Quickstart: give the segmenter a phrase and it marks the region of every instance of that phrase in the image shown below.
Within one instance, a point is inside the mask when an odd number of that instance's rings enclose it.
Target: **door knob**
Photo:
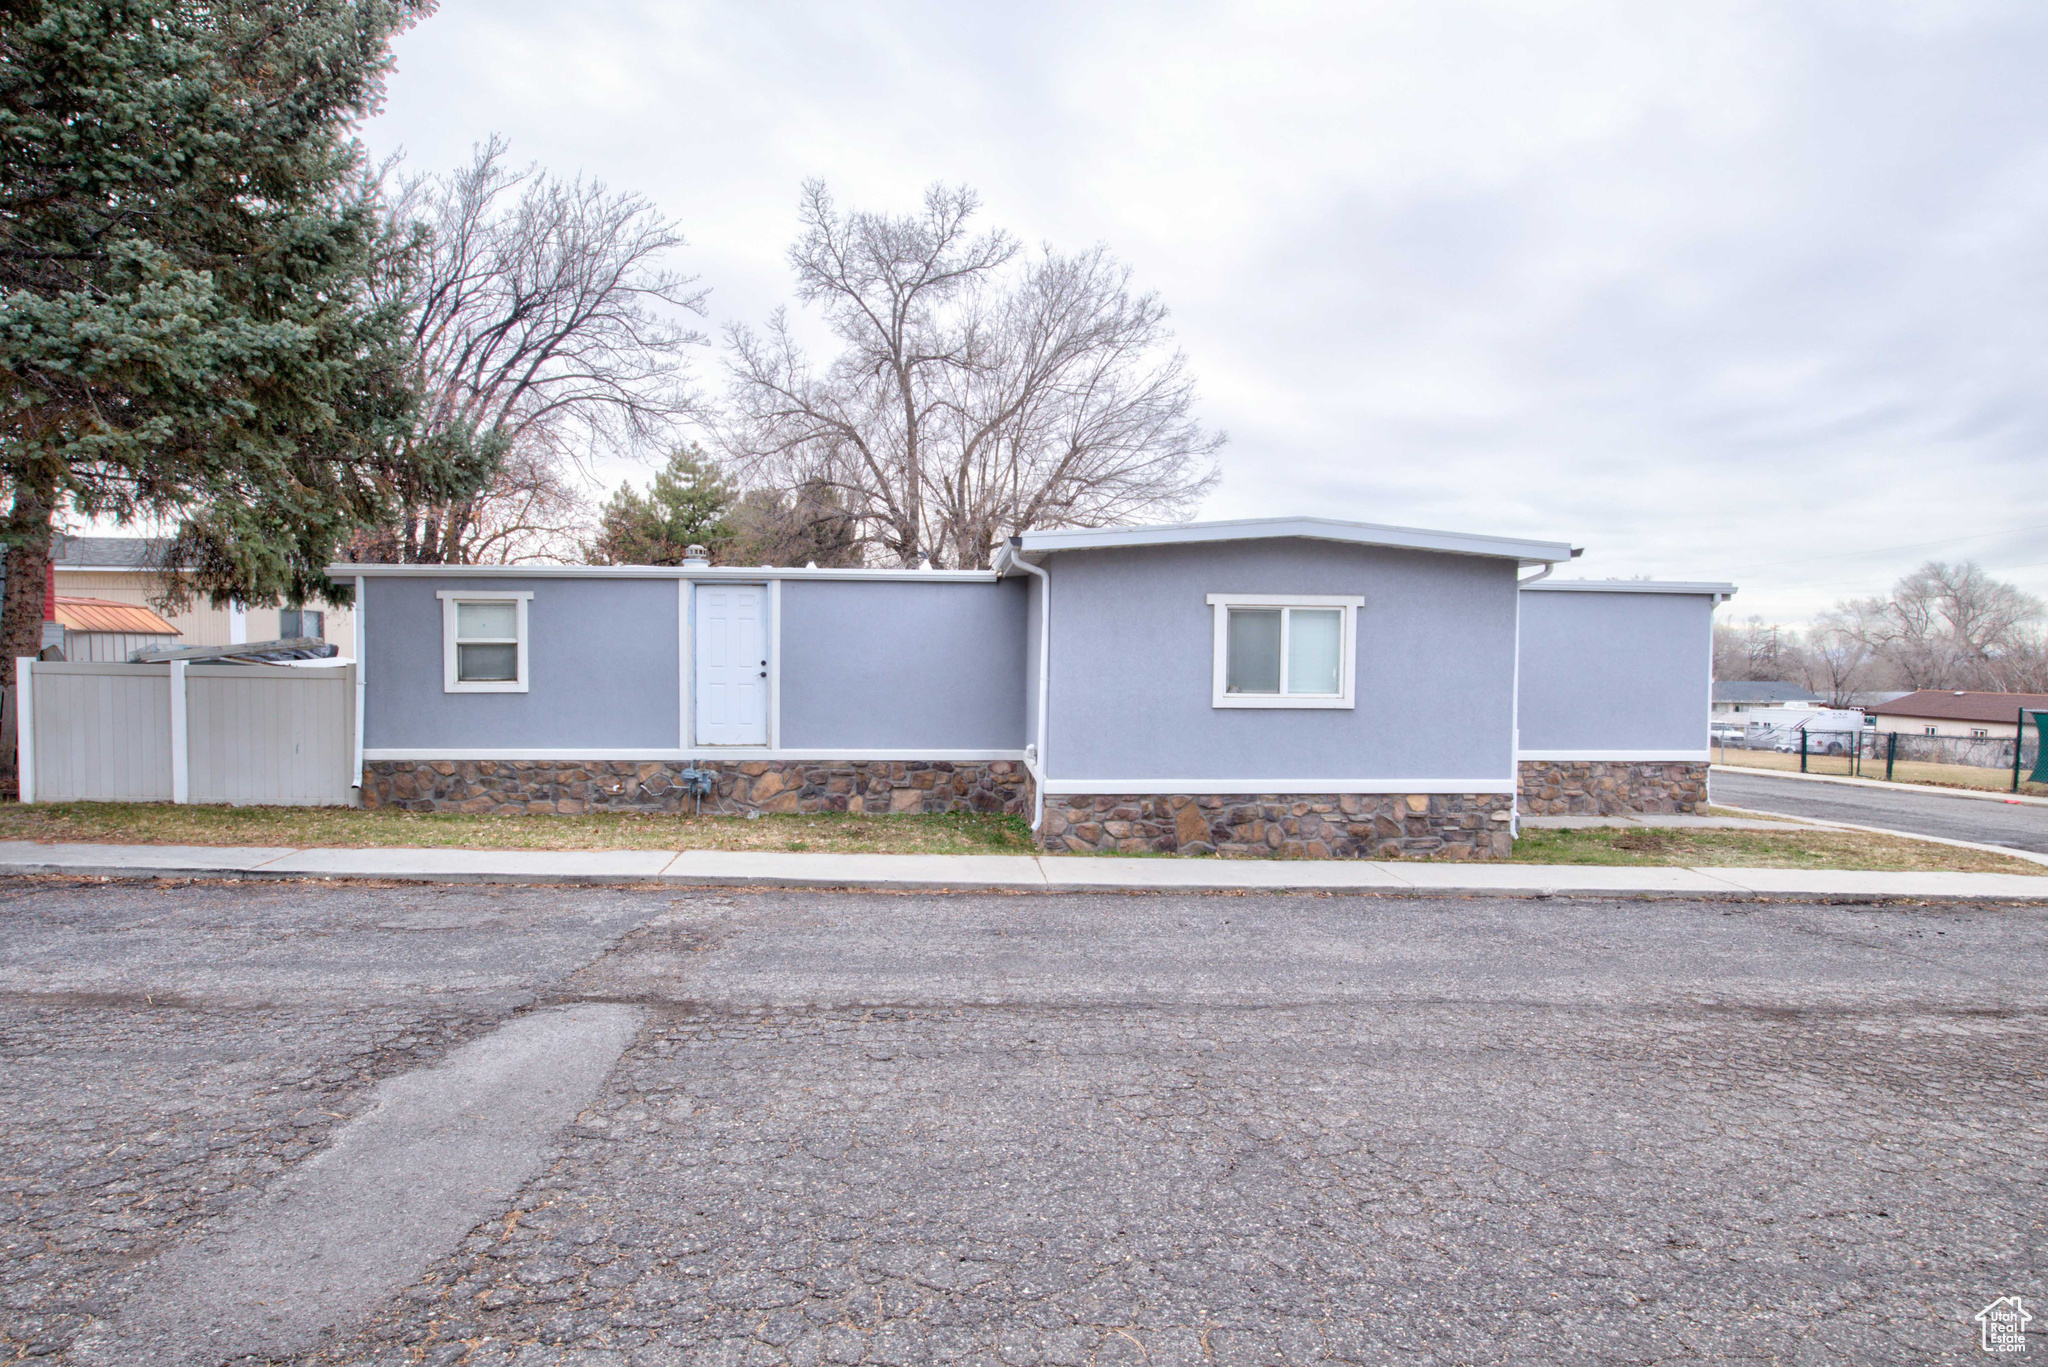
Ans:
[[[761,670],[759,676],[763,678],[767,677],[767,670]]]

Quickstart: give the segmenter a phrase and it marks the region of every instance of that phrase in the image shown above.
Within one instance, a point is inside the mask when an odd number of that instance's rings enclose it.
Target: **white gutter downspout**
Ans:
[[[1015,568],[1038,578],[1041,588],[1041,606],[1039,630],[1036,731],[1035,738],[1034,808],[1031,829],[1035,834],[1042,828],[1046,775],[1046,742],[1048,718],[1049,667],[1050,579],[1046,571],[1021,559],[1014,551],[1018,538],[1013,538],[1001,548],[999,571]],[[1033,753],[1032,747],[1027,747],[1027,753]]]
[[[1545,578],[1554,572],[1557,562],[1546,562],[1537,574],[1517,581],[1518,589],[1513,662],[1514,677],[1511,692],[1511,777],[1513,781],[1513,800],[1510,810],[1510,840],[1519,838],[1519,800],[1520,745],[1519,714],[1520,638],[1521,603],[1518,595],[1521,588]],[[1576,547],[1571,550],[1575,559],[1582,551]]]
[[[365,579],[359,575],[354,578],[354,693],[355,711],[353,732],[354,746],[353,783],[359,804],[364,777],[364,756],[366,685],[365,675],[367,635]]]

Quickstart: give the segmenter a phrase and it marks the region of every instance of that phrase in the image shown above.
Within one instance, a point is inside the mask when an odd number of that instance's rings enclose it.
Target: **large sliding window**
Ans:
[[[1350,708],[1354,706],[1355,618],[1362,598],[1211,593],[1206,599],[1215,613],[1213,707],[1268,708]]]

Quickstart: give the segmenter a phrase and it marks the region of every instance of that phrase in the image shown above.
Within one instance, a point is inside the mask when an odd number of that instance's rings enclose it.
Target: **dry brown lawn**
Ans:
[[[1030,853],[1028,823],[1015,817],[966,814],[876,816],[851,814],[767,815],[756,818],[645,813],[600,813],[575,816],[544,815],[421,814],[388,809],[92,803],[0,805],[0,839],[63,842],[320,847],[461,848],[521,850],[700,849],[793,852],[960,854]]]
[[[1669,828],[1599,828],[1568,830],[1524,830],[1514,849],[1513,862],[1546,864],[1787,868],[1886,871],[2002,872],[2038,876],[2048,875],[2048,866],[2011,856],[1892,836],[1792,826],[1784,832]]]
[[[1988,769],[1970,766],[1901,760],[1896,763],[1891,780],[1895,782],[2010,793],[2012,786],[2009,768]],[[1799,755],[1764,751],[1713,748],[1714,761],[1734,767],[1799,772]],[[1841,756],[1808,756],[1808,773],[1824,776],[1852,776],[1881,780],[1885,779],[1884,760],[1863,759],[1860,774],[1851,774],[1851,760]],[[2023,795],[2048,797],[2048,786],[2025,781],[2024,775],[2018,792]]]
[[[785,852],[958,854],[1030,854],[1029,826],[1020,818],[971,814],[877,816],[853,814],[772,815],[755,818],[636,813],[561,815],[418,814],[387,809],[191,806],[165,804],[62,803],[0,806],[0,840],[101,843],[321,847],[454,848],[520,850],[698,849]],[[1991,871],[2048,875],[2048,867],[2003,855],[1887,836],[1788,826],[1784,832],[1631,828],[1523,831],[1513,861],[1544,864],[1677,865],[1921,871]]]

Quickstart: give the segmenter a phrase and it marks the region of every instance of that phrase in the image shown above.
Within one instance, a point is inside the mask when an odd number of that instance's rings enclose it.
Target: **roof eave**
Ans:
[[[1571,544],[1314,518],[1294,517],[1087,530],[1023,532],[1013,539],[1018,555],[1035,563],[1058,552],[1293,538],[1514,560],[1521,566],[1556,564],[1573,558],[1577,553]]]
[[[1739,591],[1733,583],[1701,581],[1611,580],[1564,580],[1546,579],[1524,585],[1525,590],[1533,592],[1594,592],[1692,595],[1713,596],[1719,599],[1731,598]]]
[[[886,568],[818,568],[726,566],[656,566],[375,564],[335,563],[324,568],[330,581],[352,578],[476,578],[729,579],[745,581],[768,579],[922,582],[993,582],[1000,577],[997,570],[953,570]]]

